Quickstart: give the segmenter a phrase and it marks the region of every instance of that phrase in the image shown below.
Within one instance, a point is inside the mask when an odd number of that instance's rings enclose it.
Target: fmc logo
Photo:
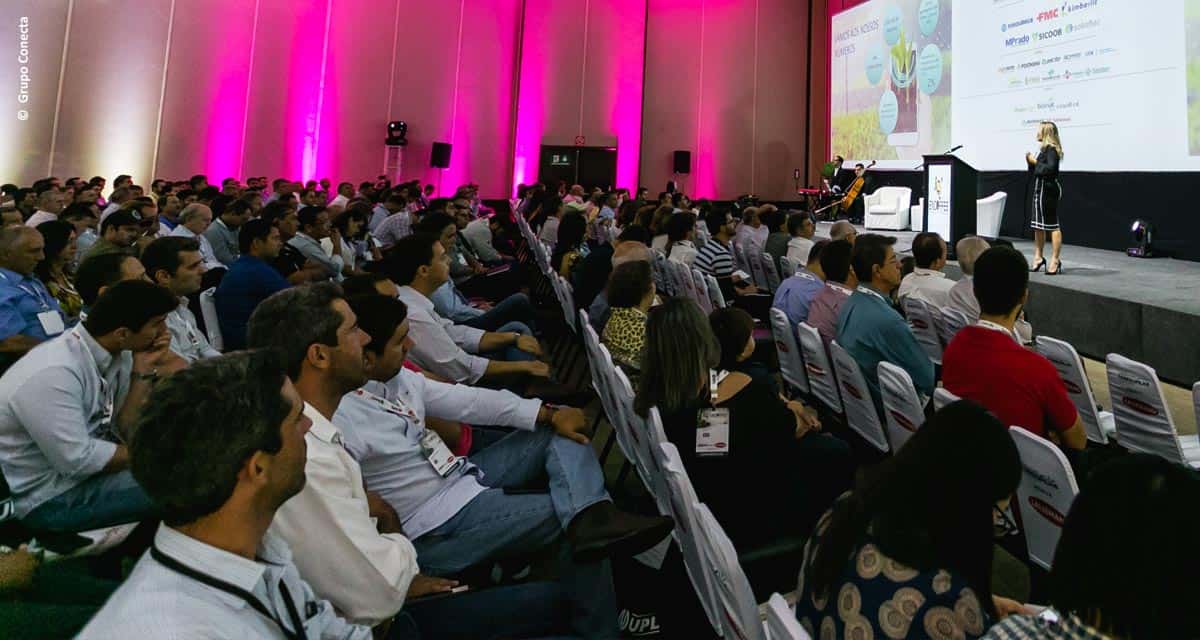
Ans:
[[[1059,18],[1059,8],[1054,9],[1040,12],[1037,17],[1037,22],[1043,22]]]

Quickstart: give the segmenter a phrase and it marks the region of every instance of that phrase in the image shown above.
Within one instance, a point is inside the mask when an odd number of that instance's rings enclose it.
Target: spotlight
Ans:
[[[1147,258],[1153,255],[1152,245],[1154,229],[1152,224],[1148,220],[1138,219],[1132,223],[1131,230],[1131,234],[1134,245],[1127,249],[1127,256]]]
[[[406,138],[408,127],[407,123],[403,121],[390,121],[387,126],[387,137],[385,144],[389,146],[406,146],[407,142]]]

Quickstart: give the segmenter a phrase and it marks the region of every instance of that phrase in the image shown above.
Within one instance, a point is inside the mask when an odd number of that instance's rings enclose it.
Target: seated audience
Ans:
[[[420,234],[402,239],[388,255],[382,270],[400,287],[399,298],[408,306],[408,316],[416,345],[412,353],[412,360],[421,367],[455,382],[473,384],[483,379],[495,382],[499,378],[517,375],[530,375],[543,378],[549,375],[548,365],[533,359],[542,352],[536,338],[518,333],[491,333],[478,329],[455,324],[437,314],[429,297],[449,279],[448,262],[443,244],[437,236]],[[489,359],[480,355],[501,350],[503,359]]]
[[[381,258],[381,253],[366,233],[367,210],[356,205],[333,215],[332,228],[336,229],[341,239],[341,256],[344,262],[341,274],[346,277],[362,273],[367,263]],[[333,248],[333,238],[326,236],[320,243],[326,256],[332,256]]]
[[[88,530],[140,520],[156,513],[154,505],[128,472],[129,456],[125,443],[154,381],[184,366],[184,362],[170,353],[166,317],[178,304],[169,291],[148,282],[134,281],[114,284],[94,303],[86,319],[71,330],[33,349],[30,356],[17,361],[0,379],[0,470],[11,489],[16,517],[33,530],[68,532]]]
[[[943,382],[946,389],[957,396],[978,402],[992,412],[1006,425],[1022,427],[1044,438],[1052,431],[1067,449],[1083,449],[1087,443],[1084,427],[1064,384],[1053,364],[1039,353],[1021,346],[1014,331],[1015,322],[1028,297],[1028,263],[1021,253],[1009,247],[993,247],[984,252],[975,262],[973,284],[981,312],[978,323],[964,328],[957,333],[943,355]]]
[[[135,242],[140,235],[140,228],[137,220],[132,213],[124,211],[118,211],[105,218],[101,224],[100,238],[91,244],[84,255],[84,259],[110,253],[118,253],[136,256]]]
[[[241,225],[252,217],[251,205],[244,201],[236,200],[226,205],[220,214],[205,231],[204,235],[212,248],[215,258],[226,267],[232,266],[239,256],[238,231]]]
[[[80,314],[80,321],[86,320],[87,312],[101,294],[109,287],[121,281],[130,280],[149,280],[142,264],[138,258],[125,254],[111,253],[89,258],[81,262],[75,273],[75,286],[79,293],[82,303]]]
[[[703,245],[693,261],[693,266],[705,274],[713,276],[717,281],[727,302],[736,301],[737,296],[758,293],[754,285],[735,274],[735,262],[731,244],[737,222],[730,212],[713,212],[704,220],[711,236],[710,240]]]
[[[775,350],[775,344],[772,340],[756,341],[754,337],[754,319],[744,310],[733,307],[720,308],[710,313],[708,318],[710,327],[718,345],[721,356],[717,366],[718,370],[742,373],[748,376],[755,382],[764,383],[777,393],[781,390],[775,372],[763,356],[763,349]]]
[[[770,210],[761,215],[762,223],[769,231],[763,250],[763,254],[771,257],[777,273],[783,274],[780,258],[786,256],[787,248],[790,237],[787,230],[788,217],[785,212],[777,210]]]
[[[555,194],[545,194],[542,198],[538,216],[544,218],[538,236],[539,240],[552,246],[557,243],[559,225],[565,210],[562,198]]]
[[[670,519],[633,516],[616,510],[604,490],[603,474],[585,436],[586,422],[578,408],[550,408],[536,399],[524,400],[511,393],[434,382],[401,366],[412,343],[403,302],[377,294],[348,301],[369,339],[365,351],[367,384],[343,397],[332,420],[343,428],[347,448],[361,466],[367,489],[378,492],[396,511],[417,552],[422,570],[437,575],[454,575],[477,565],[527,556],[565,539],[571,551],[560,556],[558,571],[564,587],[582,615],[574,616],[578,632],[588,637],[603,636],[614,628],[615,595],[606,565],[599,562],[610,553],[636,554],[659,541],[670,529]],[[469,458],[433,463],[423,451],[445,447],[435,424],[427,428],[427,416],[456,424],[463,421],[518,429]],[[549,493],[526,496],[507,493],[509,487],[544,487]]]
[[[212,209],[207,205],[198,202],[187,205],[179,214],[180,222],[171,232],[170,236],[194,239],[198,242],[204,271],[219,269],[224,269],[225,265],[217,258],[211,243],[205,235],[213,219]]]
[[[73,278],[76,254],[76,232],[72,225],[59,219],[39,224],[37,230],[42,236],[44,243],[44,257],[36,266],[34,272],[50,293],[58,302],[68,325],[72,325],[77,321],[82,305],[82,301],[74,285]]]
[[[576,211],[568,211],[563,216],[559,225],[557,239],[551,259],[551,265],[559,275],[569,280],[573,279],[573,271],[576,265],[585,257],[586,245],[584,241],[587,225],[585,215]]]
[[[761,219],[762,209],[758,207],[748,207],[742,213],[740,224],[737,228],[733,241],[743,248],[752,245],[763,251],[766,239],[769,233],[770,229],[763,224]]]
[[[697,221],[695,214],[688,212],[680,212],[672,216],[667,223],[668,243],[665,250],[668,259],[686,265],[690,268],[697,253],[694,243]]]
[[[296,212],[286,200],[272,202],[264,205],[260,218],[279,230],[281,244],[279,254],[270,264],[292,285],[324,279],[325,267],[319,263],[309,260],[288,242],[300,228]]]
[[[322,206],[307,206],[298,211],[297,218],[300,227],[286,243],[292,247],[308,261],[321,266],[320,279],[341,280],[345,259],[341,256],[342,246],[340,233],[335,229],[331,230],[329,212]],[[332,241],[332,255],[326,255],[319,241],[328,237]]]
[[[782,535],[803,535],[838,494],[849,488],[854,474],[847,444],[819,432],[820,424],[799,401],[784,401],[771,387],[744,374],[715,371],[722,356],[707,319],[691,299],[673,297],[649,312],[646,328],[645,348],[635,405],[639,415],[646,416],[652,406],[660,410],[667,439],[676,446],[700,500],[708,505],[739,551],[773,540]],[[705,450],[698,426],[711,409],[728,410],[728,446]],[[761,517],[763,504],[788,505],[766,520]],[[709,385],[717,380],[717,393],[712,394]]]
[[[846,220],[839,220],[832,225],[830,231],[830,239],[833,241],[844,240],[848,241],[851,245],[855,244],[857,236],[857,231],[853,224]]]
[[[917,391],[927,397],[932,395],[935,384],[934,365],[917,341],[907,323],[890,303],[891,293],[900,283],[900,264],[893,248],[896,238],[872,234],[867,234],[857,238],[852,254],[852,266],[859,283],[857,289],[843,304],[838,319],[836,340],[857,362],[866,381],[877,409],[882,409],[877,372],[878,364],[885,361],[903,368],[910,376]]]
[[[217,287],[214,297],[222,337],[225,349],[231,351],[246,348],[246,326],[255,307],[269,296],[292,285],[270,264],[278,257],[282,244],[279,229],[263,218],[246,221],[239,229],[239,255]]]
[[[987,640],[1049,640],[1123,638],[1192,638],[1200,636],[1200,623],[1195,614],[1194,582],[1200,563],[1193,547],[1200,534],[1200,519],[1193,508],[1200,499],[1200,481],[1194,473],[1149,454],[1133,454],[1100,467],[1085,483],[1066,517],[1051,571],[1049,603],[1059,621],[1054,623],[1027,614],[1008,616],[984,636]]]
[[[821,251],[820,264],[825,280],[823,289],[818,293],[809,306],[807,323],[817,329],[826,347],[835,339],[838,320],[842,306],[853,293],[858,284],[858,280],[851,267],[852,244],[844,240],[829,241]]]
[[[431,297],[438,314],[457,323],[492,331],[515,331],[524,335],[531,335],[534,322],[534,311],[526,295],[518,293],[504,294],[513,289],[521,274],[517,270],[501,274],[482,274],[465,278],[457,282],[452,277],[436,291]],[[462,253],[456,253],[459,240],[458,225],[449,214],[438,212],[432,212],[426,214],[414,227],[415,232],[436,235],[453,265],[454,256],[464,259]],[[460,284],[477,295],[488,294],[498,300],[494,307],[488,301],[473,307],[460,288]]]
[[[25,223],[28,227],[35,228],[45,222],[58,220],[65,204],[63,195],[57,188],[49,188],[39,194],[37,198],[37,210],[29,218]]]
[[[646,316],[655,299],[656,291],[650,263],[642,260],[625,263],[613,269],[607,289],[607,300],[610,312],[601,337],[602,342],[606,345],[615,362],[634,372],[640,369],[644,344]]]
[[[654,249],[666,253],[667,244],[670,240],[667,227],[674,214],[674,208],[668,196],[667,204],[659,206],[657,209],[652,209],[652,217],[648,228],[652,236],[650,246]]]
[[[902,301],[909,296],[923,301],[936,310],[949,305],[949,293],[954,284],[942,270],[947,262],[947,244],[938,234],[931,232],[921,232],[914,238],[912,250],[915,266],[914,271],[902,278],[897,297]]]
[[[993,512],[1005,509],[1021,478],[1021,466],[1016,447],[1004,426],[982,408],[965,400],[947,406],[918,429],[902,448],[866,476],[853,493],[848,493],[821,519],[805,549],[795,614],[812,637],[945,638],[978,639],[997,616],[1021,609],[1016,602],[992,595]]]
[[[791,215],[787,221],[787,230],[789,237],[786,247],[786,256],[797,264],[807,261],[814,243],[813,237],[815,233],[816,227],[811,216],[805,212]]]
[[[58,301],[36,275],[35,269],[44,258],[45,241],[37,230],[29,227],[13,227],[0,230],[0,352],[4,357],[0,360],[9,363],[25,354],[36,345],[62,333],[66,327],[67,319]]]
[[[619,235],[610,242],[602,243],[591,249],[576,268],[572,282],[575,305],[580,308],[588,308],[602,295],[612,271],[618,263],[618,257],[633,252],[643,257],[649,255],[646,250],[646,243],[649,239],[649,235],[645,228],[637,225],[631,225],[624,228]]]
[[[811,304],[816,297],[824,288],[824,275],[821,265],[821,258],[824,248],[830,243],[826,239],[813,244],[806,261],[806,266],[797,270],[794,275],[783,280],[775,294],[772,306],[785,312],[792,326],[808,320]]]
[[[0,227],[4,228],[24,225],[24,220],[22,216],[21,211],[14,206],[8,206],[0,205]]]
[[[170,350],[190,364],[202,359],[216,357],[221,353],[212,347],[203,331],[199,329],[193,312],[188,308],[189,302],[188,297],[199,292],[204,269],[199,243],[192,239],[173,236],[156,240],[143,252],[142,262],[150,279],[171,292],[178,301],[177,307],[167,315],[166,323],[170,334]]]
[[[392,192],[380,205],[374,207],[372,217],[368,224],[371,234],[382,244],[385,249],[412,233],[413,216],[408,210],[408,201],[403,192]]]
[[[484,265],[494,266],[504,263],[505,259],[493,244],[493,236],[502,230],[503,220],[498,214],[486,217],[478,218],[468,222],[459,232]]]
[[[974,321],[980,316],[980,306],[974,295],[973,284],[974,265],[976,261],[990,246],[987,240],[978,236],[965,236],[956,243],[956,255],[963,277],[952,285],[948,294],[948,307],[955,309],[963,313],[969,321]]]
[[[595,267],[595,272],[599,272],[601,266],[608,267],[607,275],[611,278],[611,271],[623,264],[634,261],[644,261],[648,263],[655,258],[644,242],[649,236],[644,227],[633,225],[624,230],[617,240],[610,259]],[[588,308],[589,321],[598,334],[602,334],[611,312],[608,302],[607,285],[606,280],[605,289],[596,294]],[[599,252],[599,249],[590,253],[581,267],[583,271],[578,279],[581,280],[591,272],[587,270],[595,254]],[[581,299],[577,294],[576,301],[578,305]],[[580,291],[582,287],[576,286],[576,293]]]

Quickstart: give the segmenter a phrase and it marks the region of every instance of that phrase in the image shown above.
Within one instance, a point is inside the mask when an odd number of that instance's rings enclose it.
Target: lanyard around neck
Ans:
[[[1014,333],[1006,327],[997,323],[990,321],[981,319],[977,321],[976,326],[977,326],[1002,333],[1013,339],[1020,344],[1020,341]]]

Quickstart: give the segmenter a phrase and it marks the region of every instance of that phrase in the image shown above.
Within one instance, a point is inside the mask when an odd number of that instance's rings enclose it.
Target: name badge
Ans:
[[[699,422],[696,437],[696,455],[701,456],[721,456],[728,455],[730,448],[729,438],[730,412],[729,408],[710,408],[700,411]]]
[[[440,476],[446,477],[462,463],[462,459],[454,455],[436,432],[430,429],[426,429],[421,436],[419,443],[423,455]]]
[[[61,315],[56,311],[51,310],[38,313],[38,319],[44,332],[48,336],[54,336],[62,333],[65,329],[65,325]]]

